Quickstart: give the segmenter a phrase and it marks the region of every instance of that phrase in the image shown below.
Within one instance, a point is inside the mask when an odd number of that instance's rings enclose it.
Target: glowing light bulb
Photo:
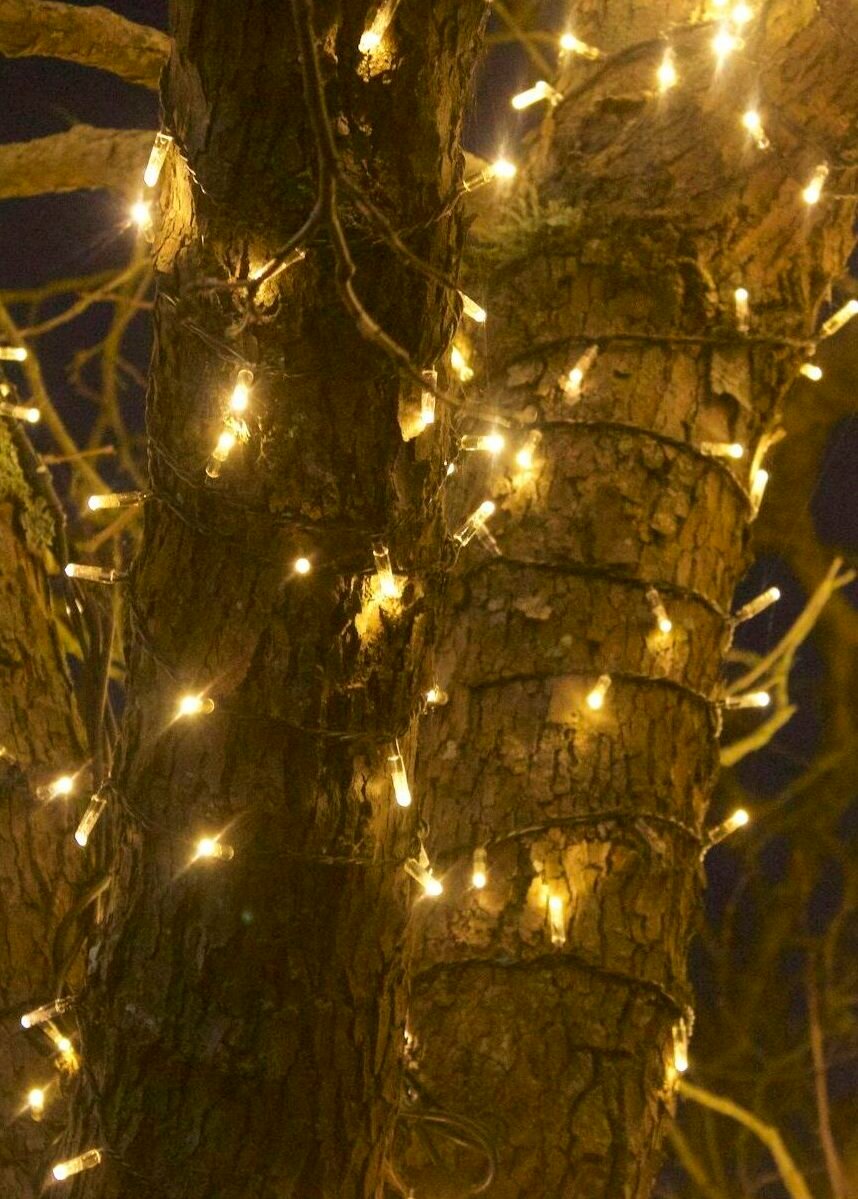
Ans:
[[[206,467],[206,475],[211,478],[216,478],[220,475],[222,466],[235,446],[238,440],[234,432],[229,429],[223,429],[219,436],[214,450]]]
[[[490,169],[492,173],[492,177],[498,179],[509,180],[515,177],[517,173],[517,165],[504,157],[500,157],[492,163]]]
[[[548,899],[548,918],[551,942],[557,946],[562,946],[566,941],[565,903],[562,896],[553,892]]]
[[[75,841],[82,847],[86,846],[90,836],[106,806],[108,797],[102,790],[93,794],[74,834]]]
[[[177,707],[176,717],[189,717],[202,714],[210,714],[214,709],[215,705],[213,699],[197,694],[186,694],[179,699]]]
[[[404,808],[410,807],[412,803],[412,797],[405,768],[404,762],[397,742],[395,751],[388,759],[394,791],[395,799],[398,806]]]
[[[671,633],[673,626],[673,621],[669,618],[658,591],[654,588],[650,588],[646,593],[646,598],[649,603],[657,624],[659,631],[665,635]]]
[[[18,346],[0,345],[0,361],[24,362],[28,357],[28,350],[22,346]]]
[[[699,447],[700,452],[714,458],[727,458],[738,461],[744,456],[744,447],[739,443],[713,442],[706,441],[701,443]]]
[[[823,371],[816,363],[806,362],[799,369],[800,374],[811,381],[816,382],[820,381],[823,376]]]
[[[4,416],[34,424],[39,422],[41,418],[41,414],[38,408],[8,402],[4,401],[0,401],[0,413]]]
[[[463,435],[460,440],[460,447],[466,451],[482,451],[494,454],[501,452],[505,446],[505,438],[499,432],[492,432],[484,435],[470,434]]]
[[[472,879],[472,884],[475,889],[480,890],[486,886],[487,882],[487,850],[483,847],[478,847],[474,852],[473,856]]]
[[[305,557],[298,557],[293,564],[293,568],[296,573],[300,575],[306,575],[311,571],[312,565],[309,559]]]
[[[486,311],[464,292],[460,291],[459,295],[462,301],[464,315],[478,323],[485,323],[487,316]]]
[[[740,332],[748,332],[750,320],[749,291],[744,287],[735,288],[734,295],[735,314],[737,326]]]
[[[824,322],[819,332],[819,338],[829,337],[841,329],[844,325],[858,314],[858,299],[852,298]]]
[[[657,77],[658,89],[662,94],[674,87],[678,81],[678,76],[675,65],[673,50],[668,47],[665,51],[657,72]]]
[[[235,852],[233,846],[221,843],[217,838],[205,837],[198,841],[195,851],[194,860],[202,859],[228,861],[232,860]]]
[[[765,610],[781,598],[781,592],[778,587],[772,586],[741,608],[732,618],[734,624],[740,624]]]
[[[377,584],[382,596],[387,599],[397,599],[401,597],[401,588],[393,571],[389,551],[386,545],[381,541],[376,540],[373,544],[372,552],[375,563]]]
[[[75,1002],[74,997],[69,996],[57,999],[49,1003],[23,1014],[20,1019],[21,1026],[26,1029],[34,1028],[51,1020],[55,1017],[63,1014],[72,1008]]]
[[[236,414],[244,413],[247,409],[249,404],[250,392],[254,377],[253,372],[248,369],[241,369],[238,374],[229,402],[230,411]]]
[[[454,540],[464,547],[483,529],[488,519],[496,510],[496,506],[492,500],[486,500],[473,512],[459,530],[453,534]]]
[[[405,862],[403,867],[406,873],[422,886],[426,896],[437,897],[443,893],[443,884],[433,876],[425,850],[421,847],[420,856],[416,858],[408,858]]]
[[[72,1176],[98,1166],[102,1160],[102,1152],[98,1149],[91,1149],[73,1158],[54,1165],[52,1171],[54,1178],[58,1181],[63,1181]]]
[[[141,230],[145,230],[151,224],[151,206],[149,202],[141,199],[132,204],[129,211],[130,220],[134,224]]]
[[[762,690],[735,696],[729,696],[720,701],[725,710],[738,710],[756,708],[764,708],[770,705],[771,699],[769,692]]]
[[[95,511],[121,509],[137,507],[148,498],[148,493],[141,491],[132,491],[91,495],[87,501],[88,510]]]
[[[722,26],[716,33],[712,43],[714,51],[720,65],[729,54],[743,45],[742,39],[735,34],[726,26]]]
[[[525,471],[530,471],[534,468],[535,454],[540,443],[542,434],[538,431],[534,430],[528,436],[524,443],[515,454],[515,461],[518,467]]]
[[[382,35],[372,29],[368,29],[363,32],[359,40],[358,47],[360,53],[365,55],[370,54],[380,46],[382,39]]]
[[[36,788],[35,794],[39,800],[48,801],[71,795],[75,785],[75,777],[70,775],[61,775],[50,782]]]
[[[159,132],[155,138],[143,176],[145,186],[152,188],[157,184],[170,146],[174,139],[169,135]]]
[[[560,50],[566,53],[572,53],[589,60],[594,61],[602,58],[602,52],[598,49],[580,40],[572,33],[567,31],[562,34],[559,41]]]
[[[743,126],[749,132],[759,149],[764,150],[769,148],[771,144],[769,139],[764,130],[759,112],[751,108],[745,112],[741,118]]]
[[[114,584],[125,577],[123,573],[112,568],[104,568],[88,564],[72,563],[67,563],[64,569],[65,573],[68,577],[109,585]]]
[[[770,477],[768,471],[762,468],[760,468],[755,471],[750,490],[750,500],[754,511],[758,510],[760,506]]]
[[[45,1103],[45,1093],[43,1089],[39,1088],[32,1088],[27,1094],[26,1101],[32,1118],[37,1121],[41,1119],[44,1113]]]
[[[425,694],[425,700],[428,706],[445,706],[449,701],[448,693],[435,683]]]
[[[805,202],[809,205],[815,205],[820,199],[824,185],[829,173],[829,167],[824,163],[818,165],[815,169],[810,181],[802,191],[802,196]]]
[[[737,3],[732,9],[730,13],[730,20],[735,26],[740,27],[746,24],[753,19],[754,15],[753,9],[747,3]]]
[[[746,809],[739,808],[725,821],[708,832],[707,837],[707,848],[722,841],[740,828],[749,824],[750,816]]]
[[[592,345],[582,354],[573,367],[560,381],[567,398],[573,401],[580,397],[584,378],[596,360],[598,353],[598,346]]]
[[[599,677],[595,686],[586,696],[586,702],[589,708],[594,711],[602,710],[604,704],[605,698],[612,682],[611,678],[608,674],[604,674]]]
[[[437,369],[428,369],[421,372],[422,377],[427,385],[421,390],[421,405],[420,420],[424,429],[435,422],[436,414],[436,399],[435,392],[437,388]]]
[[[462,352],[456,345],[453,345],[450,352],[450,364],[454,372],[462,383],[470,382],[474,375],[474,371],[469,365]]]
[[[512,107],[517,110],[523,110],[543,100],[548,100],[553,106],[562,99],[562,95],[545,80],[539,80],[530,88],[513,96],[511,100]]]
[[[674,1024],[672,1029],[673,1047],[673,1063],[675,1070],[679,1073],[684,1073],[688,1070],[689,1062],[688,1052],[689,1046],[688,1026],[683,1018]]]

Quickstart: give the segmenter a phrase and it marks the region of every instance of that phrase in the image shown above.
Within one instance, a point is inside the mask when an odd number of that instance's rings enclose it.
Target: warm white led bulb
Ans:
[[[26,1029],[34,1028],[51,1020],[55,1017],[63,1014],[72,1008],[75,999],[70,996],[60,998],[23,1014],[20,1019],[21,1026]]]
[[[221,843],[218,839],[210,837],[204,837],[197,842],[194,859],[203,859],[229,861],[234,857],[234,850],[232,846]]]
[[[421,391],[421,407],[420,418],[421,424],[424,429],[435,422],[436,416],[436,395],[438,375],[436,369],[428,369],[421,372],[425,385]]]
[[[764,690],[759,690],[742,695],[726,697],[722,702],[722,706],[727,710],[739,710],[751,708],[764,708],[770,705],[771,699],[770,693]]]
[[[478,847],[474,852],[473,856],[472,877],[472,884],[475,889],[480,890],[486,887],[487,881],[487,850],[483,847]]]
[[[573,34],[567,31],[562,34],[559,40],[560,49],[565,53],[572,53],[592,61],[597,60],[603,56],[600,50],[582,41]]]
[[[218,478],[222,466],[237,443],[237,436],[232,430],[224,428],[221,432],[206,468],[206,474],[211,478]]]
[[[248,369],[241,369],[238,374],[229,402],[230,411],[236,414],[244,413],[248,409],[251,388],[253,383],[254,376],[252,371]]]
[[[450,352],[450,364],[454,372],[462,383],[467,383],[473,378],[474,372],[469,365],[462,352],[456,345],[453,345]]]
[[[535,454],[541,440],[541,432],[533,430],[528,436],[524,443],[518,450],[515,455],[515,461],[518,467],[524,471],[530,471],[534,468]]]
[[[730,19],[733,24],[739,27],[743,26],[753,19],[754,15],[753,9],[747,3],[737,3],[732,9],[730,13]]]
[[[676,69],[673,50],[668,47],[665,51],[657,72],[657,77],[658,89],[662,94],[674,87],[678,81],[678,75]]]
[[[607,674],[603,674],[598,679],[596,684],[586,697],[587,706],[593,711],[597,711],[603,708],[606,696],[612,682],[611,677]]]
[[[12,403],[5,401],[0,401],[0,415],[34,424],[39,422],[41,418],[41,414],[39,408]]]
[[[453,534],[454,539],[462,546],[466,546],[479,531],[483,529],[487,520],[496,511],[496,506],[492,500],[486,500],[472,513],[462,527]]]
[[[486,311],[464,292],[460,291],[459,295],[462,301],[464,315],[478,323],[485,323],[487,316]]]
[[[514,178],[517,173],[517,166],[512,162],[504,157],[500,157],[491,164],[490,168],[493,178],[507,180]]]
[[[406,873],[422,886],[426,895],[430,897],[436,897],[443,893],[443,884],[434,877],[424,850],[419,858],[410,858],[406,860],[403,867]]]
[[[386,599],[397,599],[401,597],[401,588],[393,571],[389,551],[386,545],[381,541],[374,541],[372,551],[375,562],[376,577],[380,593]]]
[[[177,717],[188,717],[203,714],[210,714],[214,709],[215,705],[213,699],[197,694],[186,694],[179,699],[177,707]]]
[[[61,775],[50,782],[37,787],[35,793],[38,800],[49,801],[57,798],[69,796],[73,792],[75,784],[75,777],[71,775]]]
[[[511,100],[512,107],[517,110],[523,110],[543,100],[548,100],[555,105],[562,97],[546,80],[539,80],[530,88],[513,96]]]
[[[82,847],[86,846],[91,834],[102,814],[107,803],[107,795],[102,792],[96,792],[92,796],[74,834],[75,841]]]
[[[754,617],[776,602],[781,598],[781,592],[778,587],[772,586],[741,608],[732,618],[734,623],[738,624]]]
[[[700,451],[708,456],[718,458],[728,458],[736,461],[741,460],[744,455],[744,447],[739,443],[713,442],[705,441],[700,444]]]
[[[293,564],[293,568],[296,573],[300,575],[306,575],[311,571],[312,567],[310,560],[306,557],[298,557]]]
[[[740,828],[745,826],[749,823],[750,815],[744,808],[739,808],[726,820],[708,832],[707,837],[707,847],[717,844],[722,841]]]
[[[484,435],[468,434],[461,436],[460,445],[463,450],[470,451],[483,451],[492,454],[496,454],[502,451],[506,444],[504,436],[496,431]]]
[[[663,634],[668,634],[672,631],[673,623],[669,617],[660,596],[658,591],[654,588],[650,588],[646,593],[646,597],[655,618],[658,629]]]
[[[809,205],[815,205],[820,199],[824,185],[829,173],[829,167],[824,162],[816,167],[810,181],[805,187],[802,192],[802,196],[805,202]]]
[[[399,807],[406,808],[412,805],[412,797],[403,759],[397,744],[395,752],[387,758],[390,769],[396,802]]]
[[[35,1120],[39,1120],[44,1113],[45,1103],[45,1091],[41,1088],[32,1088],[27,1094],[26,1101],[31,1115]]]
[[[553,892],[548,899],[548,918],[551,942],[558,947],[566,943],[565,903],[562,896]]]
[[[358,49],[361,54],[370,54],[380,46],[382,39],[381,34],[371,29],[363,31],[358,44]]]
[[[28,350],[22,346],[18,346],[0,345],[0,361],[24,362],[28,356]]]
[[[823,371],[817,364],[810,362],[805,362],[799,369],[799,373],[810,381],[817,382],[821,380],[823,376]]]
[[[673,1064],[677,1073],[685,1073],[689,1065],[688,1051],[689,1047],[688,1027],[684,1019],[681,1019],[674,1024],[672,1029],[673,1047]]]
[[[129,213],[131,222],[136,225],[139,229],[143,230],[147,228],[151,222],[151,207],[150,203],[141,199],[133,203],[130,208]]]
[[[824,322],[819,332],[819,338],[825,338],[834,334],[858,314],[858,299],[852,298]]]
[[[755,143],[759,149],[764,150],[770,147],[771,143],[765,132],[759,112],[753,109],[749,109],[742,116],[742,124],[752,137]]]
[[[580,398],[583,380],[595,361],[598,354],[598,346],[592,345],[582,354],[566,375],[562,377],[560,381],[567,399],[574,401]]]
[[[445,706],[449,701],[448,693],[435,683],[425,694],[425,700],[428,706]]]
[[[721,26],[716,33],[712,43],[714,51],[718,60],[719,64],[731,53],[743,45],[742,39],[735,34],[726,26]]]
[[[138,506],[148,498],[147,493],[140,491],[131,491],[90,495],[87,501],[88,510],[95,511],[131,508]]]
[[[98,1166],[102,1160],[102,1152],[98,1149],[91,1149],[72,1159],[54,1165],[52,1171],[54,1178],[58,1181],[63,1181],[72,1176]]]
[[[770,477],[768,471],[763,468],[758,468],[755,472],[751,485],[750,494],[751,504],[755,511],[759,509]]]
[[[67,577],[105,584],[114,584],[123,577],[122,573],[112,568],[104,568],[92,565],[71,562],[66,564],[64,570]]]
[[[169,135],[159,132],[156,136],[143,176],[145,187],[153,187],[157,184],[170,145],[173,139]]]

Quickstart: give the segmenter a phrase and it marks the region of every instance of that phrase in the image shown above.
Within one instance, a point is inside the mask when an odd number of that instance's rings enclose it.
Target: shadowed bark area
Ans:
[[[0,428],[0,695],[0,896],[0,1055],[2,1062],[0,1157],[0,1192],[16,1199],[29,1199],[39,1193],[45,1164],[41,1159],[47,1131],[58,1134],[66,1112],[55,1078],[50,1044],[40,1034],[22,1032],[20,1014],[49,1000],[57,993],[62,955],[72,942],[57,939],[58,928],[80,894],[83,862],[71,836],[76,820],[74,799],[43,803],[34,798],[36,786],[57,774],[81,767],[84,753],[47,588],[43,558],[53,539],[52,518],[43,501],[35,495],[5,423]],[[35,1125],[26,1111],[26,1094],[38,1085],[48,1092],[45,1124]]]
[[[424,574],[437,560],[438,522],[426,521],[440,466],[417,460],[414,442],[403,442],[397,411],[415,403],[420,389],[360,338],[339,297],[327,230],[316,229],[304,260],[263,286],[249,311],[246,290],[218,290],[217,284],[259,268],[307,218],[317,193],[316,160],[290,6],[254,0],[239,13],[229,0],[179,0],[172,9],[176,48],[163,79],[164,124],[175,140],[165,166],[154,244],[159,277],[155,351],[147,412],[153,497],[146,507],[143,548],[128,582],[130,679],[113,803],[100,827],[110,839],[113,878],[104,922],[90,948],[90,971],[82,1013],[86,1069],[64,1153],[102,1147],[104,1165],[68,1185],[75,1196],[337,1197],[379,1194],[383,1157],[397,1111],[404,1018],[400,945],[407,892],[400,862],[412,849],[415,819],[393,805],[387,757],[416,720],[426,606]],[[482,2],[404,5],[386,39],[385,58],[364,63],[356,52],[367,5],[317,5],[315,37],[343,173],[378,201],[414,251],[443,270],[456,270],[460,241],[459,217],[441,212],[458,184],[460,120],[484,16]],[[340,193],[339,213],[357,263],[356,288],[372,316],[425,368],[435,362],[455,318],[448,296],[390,255]],[[255,370],[247,444],[237,446],[214,481],[205,472],[240,365]],[[373,587],[372,537],[383,536],[409,583],[400,601],[381,601]],[[217,705],[210,715],[177,722],[176,704],[183,692],[205,692]],[[236,851],[233,861],[192,861],[196,840],[216,834]],[[311,559],[309,576],[292,568],[299,555]]]
[[[691,8],[602,4],[574,30],[584,41],[617,53],[602,63],[571,63],[562,82],[567,96],[543,125],[508,219],[488,231],[472,267],[490,316],[487,365],[499,411],[541,436],[532,472],[489,466],[473,500],[492,496],[500,509],[490,524],[501,554],[489,557],[475,542],[459,560],[435,652],[439,679],[451,698],[422,733],[417,778],[445,895],[415,906],[411,1014],[417,1076],[440,1107],[482,1121],[499,1154],[492,1196],[644,1197],[652,1187],[664,1117],[672,1105],[672,1026],[691,1002],[684,961],[698,906],[700,840],[717,765],[717,722],[708,699],[717,697],[731,595],[746,560],[750,457],[802,358],[825,290],[852,248],[851,204],[833,199],[808,210],[799,194],[819,161],[828,161],[844,182],[845,133],[858,103],[840,35],[848,26],[847,5],[771,4],[746,34],[746,48],[715,73],[711,27],[677,31],[673,39],[680,85],[663,97],[654,92],[662,23],[687,18]],[[420,1193],[459,1194],[444,1171],[413,1158],[411,1176]],[[576,402],[558,384],[590,344],[600,349]],[[754,101],[773,146],[763,153],[747,138],[740,116]],[[713,460],[699,451],[703,442],[735,442],[750,448],[741,462]],[[659,635],[645,592],[656,586],[674,624],[669,636]],[[732,292],[741,285],[750,292],[751,322],[747,338],[738,330]],[[613,678],[601,712],[590,711],[584,697],[604,672]],[[486,846],[489,881],[482,891],[471,886],[472,853]],[[551,945],[547,906],[562,900],[565,944]],[[457,1178],[476,1176],[474,1160],[461,1159]],[[727,716],[727,736],[744,718]]]

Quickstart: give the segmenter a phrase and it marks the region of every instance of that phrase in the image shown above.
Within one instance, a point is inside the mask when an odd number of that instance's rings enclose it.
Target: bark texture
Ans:
[[[411,1020],[419,1077],[441,1107],[481,1120],[498,1150],[493,1197],[643,1198],[652,1188],[663,1121],[671,1106],[672,1025],[691,1003],[684,960],[698,905],[700,835],[717,768],[717,725],[708,699],[717,697],[731,593],[747,559],[749,462],[714,462],[697,449],[705,441],[757,444],[805,351],[782,340],[811,338],[818,306],[852,248],[851,204],[832,199],[809,211],[799,194],[819,160],[829,161],[848,184],[846,132],[858,106],[854,77],[844,58],[847,5],[772,4],[748,31],[745,48],[713,80],[712,27],[678,31],[673,39],[680,85],[663,98],[653,93],[664,24],[690,16],[690,6],[607,5],[589,7],[575,33],[613,55],[597,65],[569,64],[563,84],[567,96],[543,126],[512,212],[494,228],[473,270],[489,313],[487,371],[500,412],[542,436],[531,476],[491,468],[471,498],[495,497],[499,558],[470,547],[459,561],[436,654],[440,683],[451,695],[421,736],[418,782],[445,895],[415,906]],[[557,382],[591,343],[600,347],[578,403],[569,403]],[[412,1177],[421,1193],[460,1194],[446,1172],[415,1159]],[[762,153],[747,139],[740,116],[755,101],[774,147]],[[644,593],[657,586],[675,626],[669,637],[658,636]],[[566,943],[552,947],[546,910],[549,893],[564,901]],[[740,285],[749,289],[753,316],[747,342],[737,330],[732,293]],[[583,697],[603,672],[614,680],[601,712],[589,711]],[[488,847],[488,885],[471,888],[471,854]],[[457,1178],[476,1177],[480,1162],[465,1154]]]
[[[85,66],[103,69],[121,77],[131,83],[157,90],[161,69],[169,53],[169,38],[158,30],[128,20],[101,6],[62,3],[51,0],[0,0],[0,54],[10,57],[35,56],[56,57]]]
[[[85,125],[78,125],[65,132],[25,142],[0,144],[0,199],[32,197],[45,194],[110,187],[127,191],[139,191],[143,172],[153,140],[152,131],[100,129]]]
[[[256,316],[246,320],[242,294],[209,287],[262,264],[306,218],[316,194],[314,135],[308,122],[291,7],[255,0],[237,17],[230,0],[179,0],[173,11],[176,50],[164,77],[163,110],[176,144],[166,163],[155,250],[161,276],[148,415],[153,499],[146,508],[144,545],[128,586],[130,685],[115,781],[119,799],[105,821],[114,873],[106,920],[93,944],[83,1018],[86,1070],[65,1152],[103,1147],[105,1164],[71,1185],[74,1196],[337,1197],[377,1194],[398,1101],[404,1019],[400,944],[408,889],[399,865],[411,848],[415,819],[392,804],[387,757],[414,719],[424,620],[417,517],[438,481],[402,437],[397,415],[420,391],[361,339],[340,301],[327,235],[320,229],[303,262],[265,287]],[[417,252],[440,268],[456,270],[460,241],[459,218],[441,212],[460,176],[459,128],[484,14],[482,2],[403,6],[386,39],[386,58],[366,65],[356,53],[367,5],[318,5],[315,35],[344,172],[377,200]],[[370,312],[425,367],[434,361],[449,335],[454,311],[441,292],[390,255],[342,200],[340,214],[357,262],[357,289]],[[250,442],[233,453],[214,486],[204,476],[239,365],[255,369]],[[371,540],[382,535],[413,581],[399,604],[381,605],[373,593]],[[189,863],[197,837],[215,832],[235,848],[234,861]],[[206,690],[217,709],[193,723],[173,721],[178,695]],[[311,558],[314,573],[300,577],[291,566],[300,554]]]

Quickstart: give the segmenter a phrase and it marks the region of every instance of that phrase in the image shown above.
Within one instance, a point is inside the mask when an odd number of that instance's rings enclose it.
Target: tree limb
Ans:
[[[81,6],[50,0],[0,0],[0,53],[8,57],[35,56],[53,57],[108,71],[131,83],[157,90],[161,70],[169,54],[171,41],[168,36],[156,29],[130,21],[100,6]]]
[[[151,131],[100,129],[86,125],[77,125],[65,132],[25,142],[0,145],[0,199],[21,198],[44,194],[96,188],[127,188],[129,179],[141,178],[153,137]]]

